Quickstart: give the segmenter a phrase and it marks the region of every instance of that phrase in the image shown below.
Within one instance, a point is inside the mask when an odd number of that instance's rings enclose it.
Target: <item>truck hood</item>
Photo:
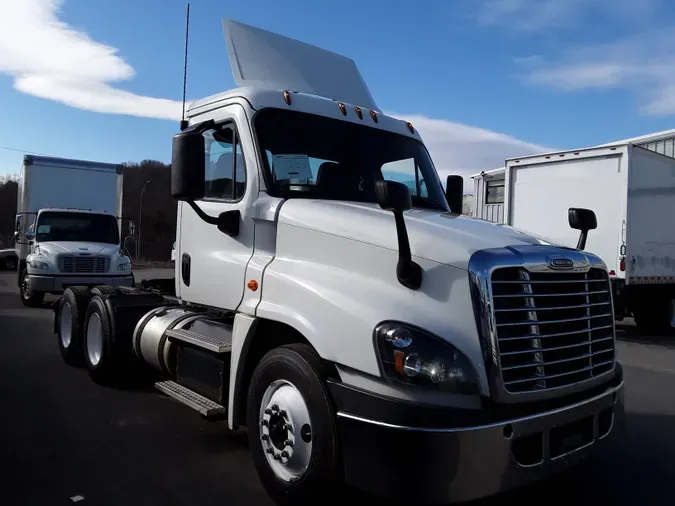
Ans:
[[[91,254],[111,256],[120,250],[119,245],[104,243],[97,243],[70,241],[45,241],[38,244],[41,253],[50,255],[71,254],[77,255],[82,254]]]
[[[464,269],[468,269],[468,261],[475,251],[484,249],[524,245],[556,245],[548,241],[507,226],[494,224],[487,221],[450,213],[431,210],[414,209],[404,213],[411,249],[413,256]],[[279,223],[295,226],[339,236],[349,240],[354,240],[397,251],[398,247],[396,229],[393,214],[380,208],[377,204],[301,199],[291,199],[283,203],[279,217]]]

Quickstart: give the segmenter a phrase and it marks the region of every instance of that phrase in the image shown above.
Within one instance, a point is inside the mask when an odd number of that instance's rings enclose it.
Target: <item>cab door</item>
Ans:
[[[206,164],[205,197],[195,203],[205,214],[216,217],[225,212],[230,212],[234,222],[238,222],[238,231],[229,235],[217,227],[202,220],[186,202],[179,202],[179,226],[176,253],[177,292],[183,300],[223,309],[236,310],[243,297],[246,266],[253,253],[254,237],[253,204],[257,198],[257,184],[255,158],[251,148],[252,144],[243,109],[239,104],[220,108],[215,128],[204,133]]]

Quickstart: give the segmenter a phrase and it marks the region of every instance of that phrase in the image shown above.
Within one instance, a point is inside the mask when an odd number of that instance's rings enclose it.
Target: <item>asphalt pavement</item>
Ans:
[[[0,475],[0,504],[42,506],[74,504],[104,506],[271,505],[262,489],[247,450],[244,432],[229,433],[222,423],[203,422],[195,413],[149,387],[133,390],[105,388],[92,384],[84,370],[66,366],[60,359],[52,326],[53,313],[48,308],[34,309],[22,307],[16,286],[16,273],[0,272],[0,401],[0,458],[3,463]],[[631,321],[618,323],[619,359],[624,365],[626,383],[627,429],[624,439],[572,472],[554,479],[480,504],[503,505],[516,501],[522,506],[554,502],[581,505],[653,505],[668,503],[675,477],[675,339],[641,339]],[[136,279],[172,276],[172,270],[136,271]],[[354,493],[354,500],[374,506],[380,502]],[[407,462],[402,448],[401,465],[415,465]]]

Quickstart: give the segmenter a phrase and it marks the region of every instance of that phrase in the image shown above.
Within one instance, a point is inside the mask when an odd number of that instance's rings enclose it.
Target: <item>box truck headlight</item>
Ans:
[[[420,386],[448,393],[478,395],[479,390],[476,372],[468,359],[452,345],[418,328],[397,322],[384,322],[375,329],[375,343],[383,373],[386,378],[403,384]]]
[[[121,263],[117,266],[117,270],[120,271],[129,271],[131,267],[131,264],[128,262],[123,262],[125,263]]]
[[[31,267],[32,268],[38,270],[47,270],[50,268],[48,263],[40,261],[35,260],[31,260],[29,263]]]

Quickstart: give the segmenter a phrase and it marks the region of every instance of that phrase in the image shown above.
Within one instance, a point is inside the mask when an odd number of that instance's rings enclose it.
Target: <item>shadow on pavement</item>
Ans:
[[[640,334],[638,329],[631,318],[625,320],[616,322],[616,334],[617,340],[622,341],[643,344],[647,344],[663,346],[671,349],[675,349],[675,335],[653,336],[644,336]]]

